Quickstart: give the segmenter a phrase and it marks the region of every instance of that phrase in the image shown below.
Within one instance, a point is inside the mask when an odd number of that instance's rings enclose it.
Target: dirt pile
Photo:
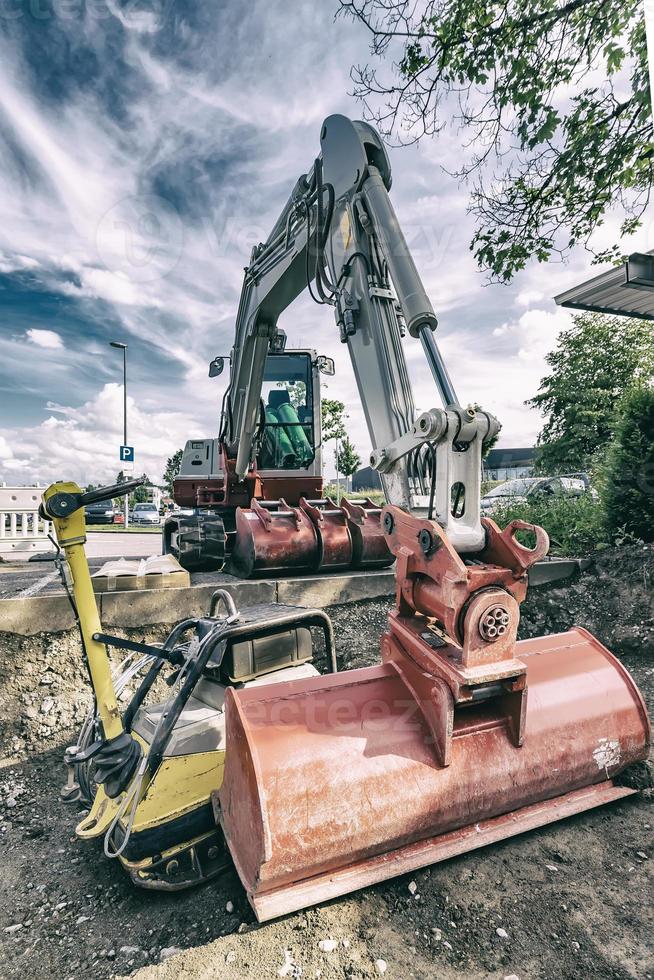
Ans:
[[[576,579],[558,586],[531,590],[521,608],[520,638],[526,638],[566,630],[572,625],[579,625],[591,630],[616,656],[631,655],[640,658],[654,658],[654,545],[630,545],[597,552],[590,568]]]
[[[91,703],[88,676],[82,658],[81,641],[76,628],[64,632],[36,634],[32,636],[21,636],[0,631],[0,757],[23,758],[35,749],[41,751],[60,743],[63,732],[74,732],[81,723]],[[144,642],[163,641],[167,632],[165,627],[152,627],[145,630],[116,630],[115,634]]]

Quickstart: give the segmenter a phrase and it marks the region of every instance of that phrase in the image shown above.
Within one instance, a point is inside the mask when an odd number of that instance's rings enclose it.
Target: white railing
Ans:
[[[0,555],[47,552],[53,548],[47,534],[52,533],[51,522],[41,520],[38,511],[44,487],[8,487],[0,485]]]

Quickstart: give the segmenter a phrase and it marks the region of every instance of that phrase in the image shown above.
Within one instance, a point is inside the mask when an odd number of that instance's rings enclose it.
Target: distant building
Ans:
[[[145,488],[147,495],[146,502],[154,504],[158,510],[160,509],[162,500],[162,491],[159,487],[153,486],[148,486]]]
[[[506,480],[531,476],[534,470],[535,454],[534,448],[520,448],[516,449],[506,448],[497,448],[491,450],[483,461],[484,478],[492,480]]]
[[[370,466],[359,469],[352,477],[352,491],[359,492],[366,489],[381,489],[381,481],[379,473]]]

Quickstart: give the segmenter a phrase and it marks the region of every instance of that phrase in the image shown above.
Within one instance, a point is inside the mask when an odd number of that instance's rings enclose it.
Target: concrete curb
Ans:
[[[394,588],[394,577],[392,569],[376,572],[358,572],[307,578],[240,580],[227,575],[216,575],[215,580],[185,588],[101,593],[96,596],[101,620],[104,626],[121,627],[135,627],[176,622],[182,619],[206,613],[212,593],[218,588],[224,588],[232,594],[238,605],[278,602],[322,608],[337,604],[392,595]],[[0,600],[0,632],[29,636],[43,632],[62,632],[76,625],[67,596],[58,594]]]

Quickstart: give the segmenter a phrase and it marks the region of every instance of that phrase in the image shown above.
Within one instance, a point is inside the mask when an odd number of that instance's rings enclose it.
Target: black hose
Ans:
[[[316,225],[314,234],[316,253],[312,276],[311,271],[309,254],[311,247],[310,210],[308,202],[304,201],[307,219],[307,247],[306,272],[308,289],[313,300],[320,305],[333,305],[333,297],[336,293],[335,287],[330,281],[324,268],[324,248],[333,216],[335,201],[335,192],[332,183],[323,184],[322,175],[322,162],[319,156],[314,163],[314,177],[316,189]],[[325,214],[323,196],[326,189],[328,196],[327,210]],[[311,287],[311,280],[315,281],[317,299]]]
[[[224,626],[222,623],[216,625],[203,640],[197,654],[189,664],[188,672],[171,706],[163,716],[151,744],[147,760],[147,771],[151,777],[160,764],[168,741],[181,713],[203,673],[210,656],[221,639]],[[226,648],[224,648],[216,666],[220,666]]]
[[[154,683],[162,667],[167,661],[161,658],[154,661],[147,672],[133,696],[123,716],[123,727],[126,732],[131,733],[133,721],[136,714]]]
[[[436,475],[436,450],[432,443],[427,443],[429,454],[430,452],[432,466],[431,467],[430,493],[428,513],[428,519],[433,520],[434,503],[435,497]]]

